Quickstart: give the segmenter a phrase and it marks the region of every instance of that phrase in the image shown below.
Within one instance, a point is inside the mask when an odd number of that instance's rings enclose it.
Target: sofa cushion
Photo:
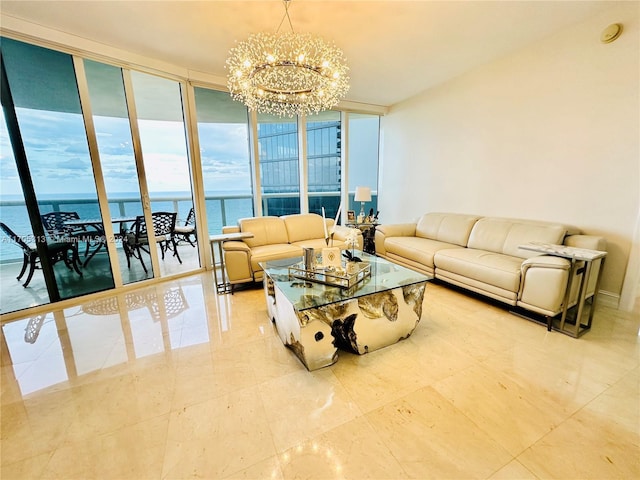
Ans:
[[[251,238],[243,239],[247,245],[251,248],[264,245],[281,244],[288,244],[288,237],[286,227],[282,218],[271,216],[266,216],[262,217],[255,217],[240,219],[238,222],[241,232],[251,232],[254,236]]]
[[[298,256],[302,257],[302,249],[300,246],[285,243],[281,244],[276,244],[253,247],[251,253],[251,266],[254,273],[262,270],[259,264],[259,262],[289,258]]]
[[[466,246],[471,232],[474,225],[480,217],[476,216],[460,214],[429,213],[422,216],[418,221],[416,227],[416,236],[462,246]]]
[[[513,292],[519,292],[522,258],[488,251],[469,248],[456,248],[437,251],[434,260],[437,269],[444,270]]]
[[[411,237],[391,237],[385,239],[385,249],[388,254],[394,254],[406,259],[416,262],[429,267],[433,270],[434,264],[434,255],[438,250],[456,248],[451,244],[425,238]]]
[[[325,229],[324,225],[325,221],[320,215],[314,214],[295,214],[281,217],[285,224],[287,231],[289,243],[299,242],[304,240],[315,239],[325,239]],[[329,231],[329,227],[327,227],[327,232]]]
[[[478,219],[471,232],[468,243],[468,248],[483,250],[523,258],[529,258],[540,254],[532,251],[520,249],[520,245],[530,242],[539,242],[557,244],[562,244],[568,230],[566,226],[560,224],[491,217]]]

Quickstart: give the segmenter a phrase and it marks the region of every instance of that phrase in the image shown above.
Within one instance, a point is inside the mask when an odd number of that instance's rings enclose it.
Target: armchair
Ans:
[[[84,265],[105,245],[105,237],[104,230],[93,224],[89,225],[90,229],[85,225],[70,225],[66,222],[80,221],[80,218],[77,212],[57,211],[40,215],[43,226],[50,238],[55,241],[73,241],[77,243],[85,242]]]
[[[153,228],[153,232],[156,244],[160,247],[163,261],[164,259],[166,250],[173,250],[173,255],[182,263],[177,247],[176,240],[173,234],[176,221],[177,213],[173,212],[152,212]],[[148,272],[142,256],[142,251],[149,253],[148,247],[149,243],[148,232],[144,215],[139,215],[123,241],[123,245],[126,255],[128,268],[130,268],[130,258],[134,257],[139,260],[146,274]]]
[[[177,242],[184,241],[188,242],[191,246],[195,247],[196,246],[195,242],[197,241],[197,235],[195,223],[195,214],[193,206],[189,211],[187,218],[185,221],[184,225],[176,225],[173,230],[174,237],[175,237]]]
[[[23,253],[23,264],[20,272],[16,278],[20,280],[29,267],[29,269],[26,279],[22,287],[27,287],[32,279],[35,269],[41,268],[40,259],[38,252],[35,245],[29,245],[9,227],[0,221],[0,229],[15,243],[20,247]],[[79,260],[76,246],[73,242],[67,241],[57,241],[53,242],[47,242],[46,248],[48,253],[49,261],[54,264],[62,260],[69,270],[74,270],[79,276],[83,276],[78,266]]]

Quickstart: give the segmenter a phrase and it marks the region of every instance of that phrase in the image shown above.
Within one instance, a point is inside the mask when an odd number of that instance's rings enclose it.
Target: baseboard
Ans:
[[[598,305],[608,307],[608,308],[619,309],[620,295],[610,292],[601,290],[598,292],[597,303]]]

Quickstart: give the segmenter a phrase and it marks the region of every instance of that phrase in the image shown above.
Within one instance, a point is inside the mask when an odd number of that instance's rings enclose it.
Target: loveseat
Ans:
[[[302,256],[304,247],[321,249],[327,246],[325,239],[325,223],[327,233],[333,233],[333,239],[328,246],[346,248],[345,241],[349,233],[356,235],[357,249],[362,249],[363,241],[361,232],[357,229],[335,225],[333,219],[324,219],[319,215],[311,213],[287,215],[279,217],[273,216],[253,217],[240,219],[237,225],[223,227],[223,233],[245,232],[254,235],[241,241],[232,241],[224,242],[223,247],[224,260],[228,279],[232,286],[243,283],[261,281],[263,277],[263,272],[259,262]]]
[[[425,273],[430,274],[443,281],[549,318],[561,312],[568,283],[570,260],[542,254],[520,248],[524,244],[531,242],[558,244],[596,250],[606,250],[606,240],[600,236],[582,235],[578,228],[556,223],[449,213],[427,213],[414,223],[380,225],[375,232],[376,254],[395,262]],[[592,266],[587,285],[587,298],[593,296],[600,267],[599,259]],[[576,304],[578,281],[573,281],[568,306]],[[578,268],[575,275],[580,275],[582,270]]]

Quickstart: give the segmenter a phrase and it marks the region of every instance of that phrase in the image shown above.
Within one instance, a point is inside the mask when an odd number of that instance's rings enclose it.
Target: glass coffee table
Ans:
[[[309,371],[334,364],[338,358],[338,348],[359,354],[364,354],[395,343],[410,336],[420,321],[426,283],[433,278],[372,255],[359,252],[359,257],[370,265],[370,274],[348,289],[314,280],[315,274],[310,271],[308,280],[296,268],[302,262],[302,257],[259,263],[264,271],[264,286],[268,315],[274,323],[281,339],[285,345],[292,349]],[[326,275],[317,275],[325,280]]]

